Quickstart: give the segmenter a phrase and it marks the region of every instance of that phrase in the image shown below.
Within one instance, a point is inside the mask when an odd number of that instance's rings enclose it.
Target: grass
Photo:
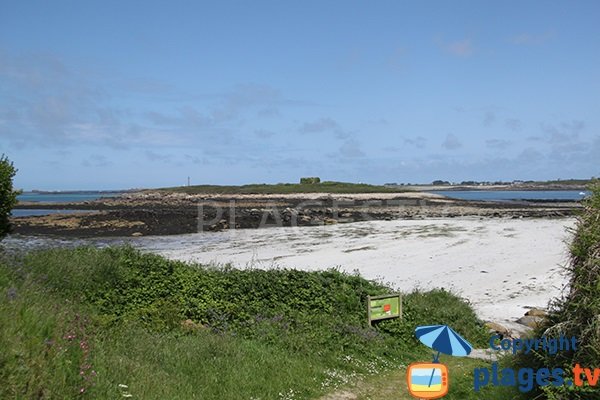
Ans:
[[[504,400],[513,399],[519,394],[512,388],[486,386],[478,392],[473,391],[473,372],[475,368],[489,368],[489,362],[465,358],[459,358],[442,355],[439,360],[449,368],[449,393],[443,398],[450,400],[467,400],[471,399]],[[352,393],[357,400],[405,400],[414,399],[409,393],[405,381],[406,368],[400,368],[380,374],[365,381],[343,388],[339,392]]]
[[[339,194],[360,193],[395,193],[406,192],[410,190],[398,187],[394,187],[356,183],[334,182],[323,182],[314,184],[296,184],[290,183],[268,184],[253,184],[238,186],[200,185],[167,188],[159,189],[164,191],[177,192],[192,194],[283,194],[306,193],[335,193]]]
[[[101,249],[87,248],[46,250],[25,255],[0,257],[0,398],[13,399],[88,398],[109,399],[131,394],[134,398],[155,399],[312,399],[356,381],[392,371],[415,360],[428,360],[432,354],[413,337],[417,325],[441,323],[450,324],[475,345],[485,346],[486,333],[470,307],[460,299],[446,291],[416,292],[404,296],[404,319],[382,321],[372,328],[366,323],[365,296],[391,292],[385,286],[336,271],[306,272],[291,270],[241,270],[190,265],[139,252],[127,247]]]
[[[578,220],[574,239],[570,246],[570,262],[566,269],[570,279],[569,285],[562,298],[555,300],[545,321],[532,333],[533,337],[549,336],[556,337],[563,335],[567,337],[576,337],[579,344],[576,351],[562,351],[555,355],[534,351],[529,356],[522,355],[514,359],[516,367],[545,368],[563,368],[566,372],[578,363],[585,367],[596,368],[600,366],[600,289],[600,182],[596,181],[590,188],[592,195],[583,201],[584,209]],[[543,388],[537,388],[534,394],[551,399],[600,399],[600,394],[597,388],[587,386],[581,387],[557,387],[550,386]]]

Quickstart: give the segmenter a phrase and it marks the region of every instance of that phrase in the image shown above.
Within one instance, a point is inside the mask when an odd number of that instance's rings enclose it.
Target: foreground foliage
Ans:
[[[1,155],[0,158],[0,241],[10,230],[9,218],[12,209],[17,203],[17,196],[19,192],[13,189],[13,179],[17,171],[13,164],[5,155]]]
[[[4,256],[0,270],[0,398],[113,398],[129,394],[146,399],[256,399],[313,398],[365,376],[396,368],[416,360],[428,360],[431,354],[413,338],[414,327],[420,324],[449,323],[473,343],[482,346],[487,339],[470,306],[446,291],[418,292],[404,296],[404,319],[381,322],[374,327],[367,326],[365,307],[366,296],[387,293],[390,289],[357,276],[336,271],[306,272],[291,270],[241,270],[190,265],[139,252],[129,247],[98,249],[85,247],[74,249],[53,249],[16,257]]]
[[[600,183],[596,181],[591,187],[592,195],[584,201],[584,212],[580,215],[575,232],[574,239],[570,247],[570,261],[567,269],[570,279],[568,287],[563,297],[554,302],[547,318],[533,333],[534,337],[548,336],[555,337],[562,335],[568,337],[576,337],[578,345],[577,351],[563,351],[553,356],[543,352],[533,352],[528,356],[520,356],[515,362],[520,366],[535,368],[562,368],[566,371],[570,371],[576,363],[583,367],[600,368]],[[578,387],[565,385],[560,387],[548,386],[539,390],[532,396],[543,396],[550,399],[600,399],[599,389],[587,386]]]

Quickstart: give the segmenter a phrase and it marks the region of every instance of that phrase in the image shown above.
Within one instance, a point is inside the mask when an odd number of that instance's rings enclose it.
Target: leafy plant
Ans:
[[[17,203],[17,196],[20,192],[13,189],[13,179],[17,171],[11,161],[3,154],[0,158],[0,239],[7,235],[6,234],[10,232],[10,225],[9,218],[12,209]]]
[[[404,315],[402,319],[382,321],[369,326],[366,314],[366,296],[390,293],[391,289],[381,284],[335,270],[312,272],[284,269],[272,270],[220,268],[173,261],[128,247],[104,248],[81,247],[73,249],[52,249],[35,252],[0,261],[0,333],[0,343],[9,359],[0,359],[0,378],[8,383],[0,397],[15,398],[25,388],[41,390],[39,398],[69,398],[82,389],[89,398],[113,398],[121,393],[118,385],[126,385],[128,394],[142,398],[192,398],[199,393],[201,398],[280,398],[279,393],[294,393],[294,398],[314,398],[341,385],[415,361],[428,359],[431,353],[414,338],[414,329],[417,324],[442,323],[453,325],[474,344],[483,346],[485,331],[468,304],[447,291],[417,292],[404,295]],[[46,339],[61,346],[62,352],[42,355]],[[59,369],[63,382],[50,382],[51,375],[41,372]],[[35,386],[20,374],[20,365],[31,365],[26,375],[34,378]],[[20,348],[33,344],[30,352],[24,354]],[[71,345],[82,341],[86,344],[79,350]],[[23,355],[18,359],[10,358],[15,351]]]
[[[569,284],[562,298],[555,300],[545,321],[532,334],[533,338],[545,335],[551,337],[576,337],[578,345],[576,351],[562,351],[554,355],[541,351],[537,352],[533,351],[530,355],[521,355],[513,361],[519,366],[534,368],[562,368],[566,371],[570,371],[576,363],[584,367],[597,368],[600,364],[600,283],[600,182],[596,181],[590,186],[592,195],[584,200],[584,210],[579,217],[573,240],[570,246],[570,262],[566,269],[570,278]],[[586,386],[568,386],[561,387],[547,386],[532,395],[543,395],[550,399],[600,399],[597,389]]]

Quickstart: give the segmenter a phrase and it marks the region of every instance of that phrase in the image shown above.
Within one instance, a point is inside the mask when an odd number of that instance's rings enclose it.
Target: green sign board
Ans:
[[[373,296],[368,296],[367,301],[369,325],[372,321],[392,318],[401,318],[402,310],[401,294],[389,294],[391,295]]]

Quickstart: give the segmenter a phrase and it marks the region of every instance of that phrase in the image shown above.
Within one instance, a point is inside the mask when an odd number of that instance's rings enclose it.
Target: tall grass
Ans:
[[[584,367],[596,368],[600,367],[600,182],[596,181],[590,188],[592,195],[584,201],[584,210],[578,220],[573,241],[570,246],[570,261],[567,269],[570,279],[569,284],[562,298],[555,300],[545,321],[533,333],[534,338],[544,335],[552,337],[564,336],[577,338],[578,347],[576,351],[562,351],[554,356],[544,352],[533,352],[529,355],[519,357],[515,361],[518,366],[537,368],[562,368],[568,372],[577,363]],[[600,399],[599,388],[568,386],[557,387],[548,386],[537,390],[533,395],[553,399]]]
[[[417,292],[404,296],[404,319],[384,321],[372,328],[366,323],[365,296],[390,292],[389,288],[340,271],[306,272],[291,270],[240,270],[229,268],[214,268],[171,261],[127,247],[100,249],[93,248],[55,249],[0,260],[0,398],[116,398],[124,395],[147,399],[295,399],[314,398],[339,386],[417,360],[427,360],[431,355],[414,339],[414,327],[420,324],[446,323],[455,327],[475,345],[485,345],[485,333],[471,308],[457,297],[445,291]]]

